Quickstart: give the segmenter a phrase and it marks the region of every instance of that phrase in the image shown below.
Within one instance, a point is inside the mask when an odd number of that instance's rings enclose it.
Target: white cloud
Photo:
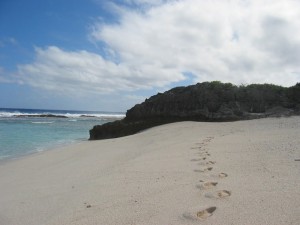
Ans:
[[[236,83],[269,82],[285,85],[294,84],[299,78],[300,37],[299,33],[300,27],[300,1],[260,1],[256,0],[250,1],[216,1],[194,0],[185,0],[183,1],[170,1],[157,7],[153,7],[142,13],[131,9],[126,9],[123,13],[119,24],[105,24],[101,23],[95,24],[92,34],[95,40],[103,41],[109,46],[111,51],[118,55],[123,63],[131,67],[138,66],[144,69],[146,65],[158,75],[161,69],[171,68],[174,74],[188,71],[196,75],[196,81],[215,80],[227,81]],[[162,78],[166,74],[160,74]],[[168,75],[171,81],[172,75]]]
[[[164,88],[175,82],[184,81],[186,72],[194,75],[194,81],[202,81],[217,80],[239,84],[244,83],[273,83],[288,86],[300,81],[300,1],[293,1],[279,0],[275,1],[267,0],[263,2],[259,0],[236,0],[226,1],[186,0],[168,1],[156,0],[153,7],[148,7],[141,11],[134,8],[125,7],[120,10],[119,23],[109,24],[102,22],[96,22],[90,34],[94,41],[106,44],[107,55],[103,56],[85,51],[67,51],[54,46],[43,48],[36,48],[36,58],[33,63],[19,66],[19,74],[22,81],[33,86],[50,90],[74,92],[117,93],[124,91],[132,91],[156,88]],[[150,4],[149,0],[127,0],[127,4]]]
[[[143,5],[145,4],[150,5],[159,5],[167,1],[165,0],[127,0],[123,1],[126,2],[128,4]]]
[[[161,70],[160,73],[155,75],[154,72],[158,72],[146,64],[140,68],[136,65],[130,65],[121,63],[119,64],[106,60],[101,56],[97,54],[85,51],[73,51],[75,52],[65,51],[55,46],[51,46],[44,49],[36,48],[36,58],[34,63],[18,66],[20,80],[35,87],[51,90],[74,93],[78,92],[87,93],[89,92],[103,94],[122,91],[133,91],[139,89],[148,89],[154,86],[163,86],[167,84],[172,80],[178,81],[184,77],[180,74],[170,79],[168,71]],[[161,78],[159,74],[163,74]]]

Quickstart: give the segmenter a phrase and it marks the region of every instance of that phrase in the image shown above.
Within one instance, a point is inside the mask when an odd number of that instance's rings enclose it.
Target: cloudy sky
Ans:
[[[300,81],[300,1],[292,0],[82,0],[0,0],[0,107],[58,109],[99,110],[108,111],[124,111],[148,97],[176,86],[184,86],[200,82],[217,80],[236,84],[269,83],[290,86]]]

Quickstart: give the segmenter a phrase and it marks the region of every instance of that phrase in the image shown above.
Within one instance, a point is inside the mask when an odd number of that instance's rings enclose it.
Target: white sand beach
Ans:
[[[270,118],[247,121],[220,123],[186,122],[175,123],[156,127],[132,136],[115,139],[85,142],[75,145],[31,155],[23,158],[0,163],[0,225],[168,225],[203,224],[225,225],[229,224],[248,225],[300,225],[300,117],[289,118]]]

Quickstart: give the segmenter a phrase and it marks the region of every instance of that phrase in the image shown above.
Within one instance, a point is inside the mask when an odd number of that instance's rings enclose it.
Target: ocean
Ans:
[[[125,117],[125,113],[105,112],[83,111],[55,110],[29,109],[16,109],[0,108],[0,160],[9,159],[23,156],[37,152],[48,150],[55,148],[64,146],[69,144],[88,140],[89,136],[89,131],[94,125],[98,125]]]

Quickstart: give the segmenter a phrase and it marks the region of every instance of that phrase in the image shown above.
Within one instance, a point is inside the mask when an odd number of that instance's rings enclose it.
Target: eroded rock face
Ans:
[[[290,88],[286,88],[268,84],[260,85],[236,86],[229,83],[211,82],[206,82],[186,87],[180,87],[174,88],[164,93],[159,93],[147,99],[142,103],[136,105],[127,111],[125,119],[94,127],[90,132],[90,140],[120,137],[136,133],[141,130],[158,125],[172,122],[188,120],[197,121],[228,121],[250,119],[272,116],[287,116],[297,114],[300,108],[300,99],[298,98],[300,91],[300,85],[298,84]]]

